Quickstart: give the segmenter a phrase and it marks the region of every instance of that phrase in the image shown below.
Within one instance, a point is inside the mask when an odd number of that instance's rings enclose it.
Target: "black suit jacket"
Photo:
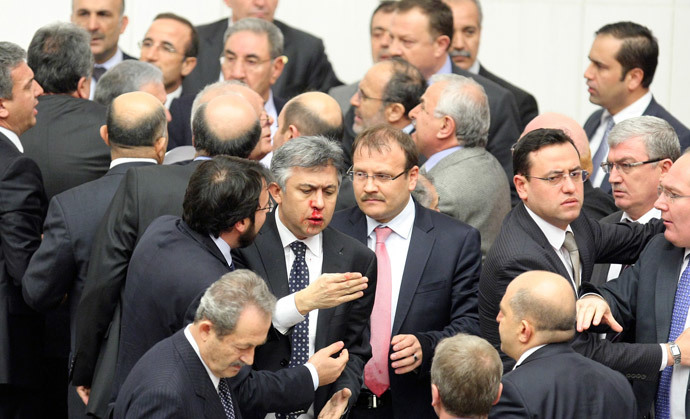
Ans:
[[[36,125],[22,134],[21,139],[26,155],[34,160],[41,169],[48,199],[63,191],[101,177],[108,171],[111,160],[110,150],[100,136],[100,127],[106,123],[106,108],[98,103],[61,94],[55,95],[43,95],[39,97],[37,121]]]
[[[322,273],[360,272],[370,280],[362,298],[328,309],[319,310],[315,346],[317,351],[339,340],[343,341],[349,353],[349,360],[344,371],[335,383],[318,388],[314,402],[314,411],[316,416],[328,400],[335,392],[345,387],[352,391],[349,405],[356,401],[362,384],[363,370],[364,365],[371,356],[369,342],[364,333],[373,307],[376,284],[376,258],[374,253],[356,240],[328,226],[322,233],[322,246],[323,256]],[[250,269],[266,280],[271,291],[278,299],[288,295],[288,276],[284,254],[275,219],[276,212],[268,214],[265,222],[253,244],[245,248],[232,250],[233,260],[237,268]],[[291,355],[290,337],[272,329],[266,343],[257,349],[254,363],[255,369],[277,371],[287,366]]]
[[[118,165],[109,170],[103,177],[60,193],[51,199],[44,227],[44,236],[39,248],[33,256],[22,281],[25,301],[36,310],[44,312],[59,306],[67,294],[70,315],[71,345],[72,351],[74,346],[74,326],[76,310],[86,278],[93,238],[100,223],[116,190],[128,169],[134,167],[154,164],[147,162],[133,162]]]
[[[181,329],[179,332],[155,345],[135,366],[124,384],[116,403],[114,417],[131,419],[138,418],[188,418],[227,419],[219,396],[204,366]],[[235,391],[231,389],[235,417],[239,419],[241,415]]]
[[[503,391],[499,401],[491,410],[489,418],[547,418],[572,419],[586,418],[590,419],[633,418],[636,410],[634,397],[630,385],[621,374],[576,353],[568,343],[554,343],[542,347],[526,358],[517,369],[506,373],[502,379]]]
[[[139,59],[135,57],[128,54],[123,51],[123,60],[137,60]]]
[[[591,281],[590,282],[597,287],[602,285],[607,282],[608,272],[610,267],[610,263],[598,263],[594,265]],[[615,223],[620,222],[623,212],[624,211],[619,210],[603,218],[601,218],[600,222],[605,223]]]
[[[681,122],[672,115],[653,98],[650,103],[643,113],[645,115],[658,117],[668,122],[674,129],[678,136],[681,148],[681,152],[690,146],[690,130]],[[585,123],[583,127],[590,141],[600,124],[603,108],[592,113]],[[608,181],[608,175],[600,187],[607,193],[611,193],[611,186]]]
[[[185,164],[141,167],[134,168],[127,173],[117,190],[95,236],[89,266],[81,300],[77,309],[76,328],[76,339],[72,380],[74,385],[90,386],[102,341],[108,330],[125,281],[128,264],[136,243],[153,220],[162,215],[174,215],[181,216],[183,199],[189,178],[199,163],[192,161]]]
[[[539,114],[537,102],[533,95],[488,71],[484,66],[480,65],[478,74],[496,83],[510,91],[515,97],[520,116],[521,128],[522,129],[534,118]]]
[[[196,95],[190,94],[184,94],[171,102],[169,110],[172,119],[168,125],[168,136],[169,134],[167,149],[168,151],[180,146],[192,145],[191,110]]]
[[[337,78],[330,63],[327,58],[322,40],[316,37],[277,20],[272,21],[283,32],[284,42],[284,54],[289,58],[280,77],[273,86],[274,94],[280,97],[289,99],[303,92],[315,90],[326,92],[332,87],[342,84]],[[212,83],[218,80],[220,72],[220,63],[219,58],[223,50],[223,36],[228,27],[228,19],[223,19],[215,22],[197,27],[200,43],[199,53],[197,57],[197,66],[183,81],[183,90],[188,94],[195,94],[208,84]]]
[[[509,283],[521,273],[533,270],[543,270],[556,273],[570,279],[570,274],[537,225],[527,212],[524,203],[520,203],[506,217],[500,232],[486,257],[479,284],[479,315],[482,335],[499,350],[500,340],[496,318],[499,311],[499,304]],[[602,224],[595,220],[588,218],[582,214],[570,224],[580,253],[581,283],[590,282],[594,262],[634,263],[644,247],[654,234],[663,231],[663,223],[652,222],[645,225],[622,224]],[[661,360],[651,347],[649,352],[640,352],[638,357],[618,358],[614,348],[607,346],[601,347],[599,339],[595,335],[585,333],[581,339],[576,341],[578,351],[601,361],[612,368],[623,372],[652,370],[659,367]],[[512,367],[513,362],[502,353],[505,367]]]
[[[397,376],[389,364],[389,373],[394,417],[436,417],[431,405],[430,382],[430,368],[436,345],[442,338],[461,333],[479,334],[476,293],[481,265],[481,253],[479,232],[471,226],[438,212],[427,209],[415,202],[415,217],[394,319],[391,336],[402,334],[414,334],[422,347],[422,364],[416,372]],[[357,207],[335,213],[331,226],[367,245],[367,226],[366,215]]]
[[[676,247],[666,240],[662,233],[651,240],[634,266],[624,271],[621,277],[608,282],[600,288],[602,296],[607,300],[616,319],[626,330],[635,330],[635,340],[638,344],[628,348],[630,352],[621,355],[635,354],[640,344],[653,344],[658,352],[658,361],[654,370],[648,375],[627,376],[633,380],[633,390],[637,399],[639,417],[648,417],[656,394],[659,376],[658,368],[661,362],[661,350],[657,344],[668,341],[675,296],[685,249]],[[686,397],[685,404],[686,416],[690,415],[690,398]]]
[[[596,219],[601,219],[609,215],[618,209],[615,205],[615,201],[612,195],[603,191],[601,188],[593,187],[589,179],[583,183],[584,200],[582,208],[582,212],[588,217]]]
[[[40,169],[33,160],[23,155],[5,135],[0,132],[0,341],[0,385],[5,384],[36,387],[40,385],[36,381],[42,371],[37,360],[41,356],[43,321],[43,317],[26,305],[22,296],[21,281],[33,252],[40,246],[42,225],[47,205]]]

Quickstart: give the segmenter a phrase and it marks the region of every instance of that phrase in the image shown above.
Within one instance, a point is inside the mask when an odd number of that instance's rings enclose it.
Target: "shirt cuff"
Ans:
[[[662,360],[661,365],[659,371],[663,371],[668,365],[667,366],[668,360],[668,353],[667,344],[662,343],[660,344],[662,351]]]
[[[305,320],[305,317],[301,315],[297,309],[295,301],[295,294],[293,293],[278,300],[276,304],[275,310],[272,322],[274,328],[284,335],[295,325]]]
[[[318,388],[319,384],[319,380],[318,373],[315,366],[308,362],[303,365],[308,368],[311,374],[312,379],[314,387],[315,392]]]
[[[605,300],[602,295],[595,293],[587,293],[577,298],[580,299],[581,299],[588,296],[594,296],[598,297],[603,300]]]

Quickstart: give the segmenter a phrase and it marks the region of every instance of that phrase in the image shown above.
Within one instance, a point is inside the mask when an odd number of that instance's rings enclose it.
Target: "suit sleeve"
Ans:
[[[33,160],[21,156],[10,161],[9,167],[5,168],[0,179],[0,243],[4,273],[2,276],[10,278],[13,285],[19,287],[32,255],[40,245],[42,224],[45,215],[46,199],[40,170]]]
[[[661,220],[654,219],[645,224],[629,223],[601,223],[594,220],[588,220],[592,226],[595,235],[594,240],[596,247],[596,263],[609,263],[632,264],[636,262],[642,251],[650,240],[657,234],[665,232],[665,228]]]
[[[32,257],[23,279],[23,296],[28,305],[36,310],[44,312],[58,306],[70,289],[74,279],[77,275],[77,267],[71,243],[70,233],[66,224],[64,212],[58,197],[52,197],[44,226],[44,237],[38,249]]]
[[[519,388],[509,380],[502,380],[503,387],[499,402],[493,406],[489,414],[490,419],[518,418],[522,419],[532,417],[523,398]]]
[[[259,371],[253,370],[249,365],[243,368],[238,375],[229,380],[230,384],[235,392],[242,412],[243,417],[264,417],[268,412],[288,413],[298,411],[306,411],[313,402],[315,393],[310,372],[307,367],[284,368],[275,372],[264,370]]]
[[[140,418],[165,419],[187,419],[187,413],[183,407],[179,393],[175,391],[170,391],[166,388],[154,387],[146,390],[142,393],[134,394],[131,399],[126,401],[126,406],[116,406],[114,417],[116,419],[136,419]],[[125,402],[118,399],[118,403],[123,403]]]
[[[455,269],[452,290],[452,311],[450,324],[440,331],[419,332],[414,334],[420,342],[423,354],[420,370],[424,372],[430,371],[431,363],[436,346],[441,339],[452,336],[458,333],[466,333],[480,336],[477,295],[481,264],[480,235],[476,229],[470,229],[465,238]]]
[[[125,281],[128,265],[138,236],[138,207],[136,198],[137,188],[137,170],[129,170],[115,194],[108,210],[94,239],[88,272],[76,317],[76,344],[72,380],[73,385],[90,386],[100,346],[112,320]]]

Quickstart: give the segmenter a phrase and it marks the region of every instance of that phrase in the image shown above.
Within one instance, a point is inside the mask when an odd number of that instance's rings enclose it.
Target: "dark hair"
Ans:
[[[209,156],[224,155],[234,156],[244,158],[248,157],[257,144],[261,136],[261,126],[258,118],[250,129],[233,138],[222,138],[212,131],[206,119],[206,110],[209,103],[204,103],[199,108],[194,115],[192,127],[194,142],[196,150],[204,150]]]
[[[190,21],[183,17],[173,13],[165,12],[157,15],[154,19],[154,21],[160,19],[168,19],[175,20],[189,27],[191,31],[191,37],[190,42],[186,45],[184,55],[186,57],[197,57],[199,49],[199,38],[198,33],[196,29]]]
[[[289,102],[284,108],[284,125],[281,129],[285,130],[290,125],[294,125],[298,127],[302,136],[309,136],[320,135],[339,142],[343,139],[343,128],[342,119],[340,124],[335,125],[330,124],[319,115],[315,113],[298,99]]]
[[[253,222],[255,213],[259,205],[259,198],[262,191],[270,179],[269,172],[261,163],[231,156],[217,156],[212,159],[201,163],[192,174],[187,187],[183,203],[183,220],[195,231],[201,234],[210,234],[217,238],[222,232],[232,229],[235,223],[249,217]]]
[[[370,23],[370,30],[373,20],[373,18],[377,13],[382,12],[388,14],[392,13],[396,10],[398,1],[386,0],[380,2],[380,4],[376,7],[371,16]]]
[[[154,142],[159,138],[167,135],[167,123],[165,111],[162,105],[158,106],[150,112],[144,114],[140,114],[132,117],[122,118],[114,108],[113,104],[108,104],[106,120],[109,141],[117,145],[134,147],[145,146],[153,146]]]
[[[419,8],[423,14],[427,16],[429,21],[429,32],[434,38],[443,35],[447,35],[451,41],[454,33],[453,22],[453,17],[452,12],[448,5],[440,0],[402,0],[397,5],[396,11],[401,12],[407,12],[415,8]]]
[[[79,81],[82,77],[89,78],[92,72],[94,61],[90,47],[91,37],[87,31],[77,25],[62,22],[48,25],[41,28],[35,33],[29,46],[27,53],[28,57],[27,62],[33,71],[35,80],[43,87],[45,93],[64,94],[73,92],[77,90]]]
[[[395,57],[391,59],[383,62],[391,64],[392,76],[384,88],[383,93],[386,102],[391,103],[400,103],[404,107],[406,117],[411,110],[419,104],[421,96],[423,95],[427,87],[427,82],[421,73],[416,67],[399,57]]]
[[[390,142],[395,143],[402,148],[405,155],[405,171],[410,169],[418,164],[418,151],[416,145],[409,134],[404,133],[402,130],[394,128],[386,124],[381,124],[370,127],[364,130],[355,138],[352,148],[352,155],[354,156],[357,150],[364,147],[383,153],[390,152]]]
[[[11,74],[12,70],[22,63],[25,57],[25,53],[23,49],[14,43],[0,41],[0,98],[11,100],[13,96],[14,81],[12,79]]]
[[[528,175],[531,167],[531,163],[529,157],[530,153],[534,152],[544,147],[554,145],[567,143],[571,144],[577,153],[579,159],[579,153],[572,140],[565,132],[559,129],[536,129],[523,136],[514,146],[512,159],[513,167],[513,175],[517,174]]]
[[[647,89],[652,82],[658,62],[658,43],[656,39],[648,28],[636,23],[627,21],[608,24],[599,29],[595,34],[598,35],[610,35],[618,39],[623,41],[619,51],[616,56],[616,60],[622,65],[621,82],[629,71],[635,68],[640,68],[644,74],[642,81],[642,86]]]

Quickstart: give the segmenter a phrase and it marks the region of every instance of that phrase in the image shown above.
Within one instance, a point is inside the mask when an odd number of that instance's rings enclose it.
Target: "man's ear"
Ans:
[[[404,106],[400,103],[390,103],[385,107],[384,114],[388,123],[390,124],[394,124],[401,120],[406,115]]]
[[[287,141],[291,139],[300,137],[301,135],[300,131],[299,130],[295,125],[291,124],[288,127],[289,133],[287,134],[288,136],[289,137],[285,140]]]
[[[91,83],[91,77],[81,77],[78,82],[77,89],[75,93],[78,98],[89,99],[90,95]]]
[[[155,153],[157,157],[159,164],[162,164],[167,150],[168,138],[164,136],[160,136],[153,144]]]
[[[518,332],[518,339],[521,344],[527,344],[530,340],[534,333],[532,325],[528,321],[523,319],[520,323],[520,326]]]
[[[280,56],[273,60],[271,77],[270,80],[270,84],[273,85],[282,73],[284,67],[287,60],[286,60],[285,56]]]
[[[99,130],[101,138],[102,138],[105,144],[109,147],[111,146],[108,135],[107,126],[108,125],[102,125]]]
[[[268,190],[274,200],[277,204],[281,204],[282,200],[282,191],[278,184],[275,182],[270,182],[272,183],[268,186]]]
[[[528,196],[527,189],[527,182],[526,178],[522,175],[518,174],[519,175],[514,175],[513,180],[517,192],[519,197],[522,201],[526,201]]]
[[[442,123],[436,135],[438,139],[442,140],[450,137],[455,135],[455,128],[456,130],[455,122],[449,115],[443,115]]]
[[[434,384],[432,382],[431,386],[432,398],[432,405],[435,409],[439,409],[441,405],[440,393],[438,387]]]
[[[633,68],[627,72],[624,78],[626,86],[629,91],[633,91],[640,87],[642,83],[644,76],[644,71],[639,68]]]
[[[185,57],[181,70],[181,74],[183,78],[190,74],[197,64],[197,58],[195,57]]]
[[[499,383],[499,386],[496,398],[492,403],[492,405],[496,405],[500,399],[502,392],[503,388],[503,384],[501,383]]]

